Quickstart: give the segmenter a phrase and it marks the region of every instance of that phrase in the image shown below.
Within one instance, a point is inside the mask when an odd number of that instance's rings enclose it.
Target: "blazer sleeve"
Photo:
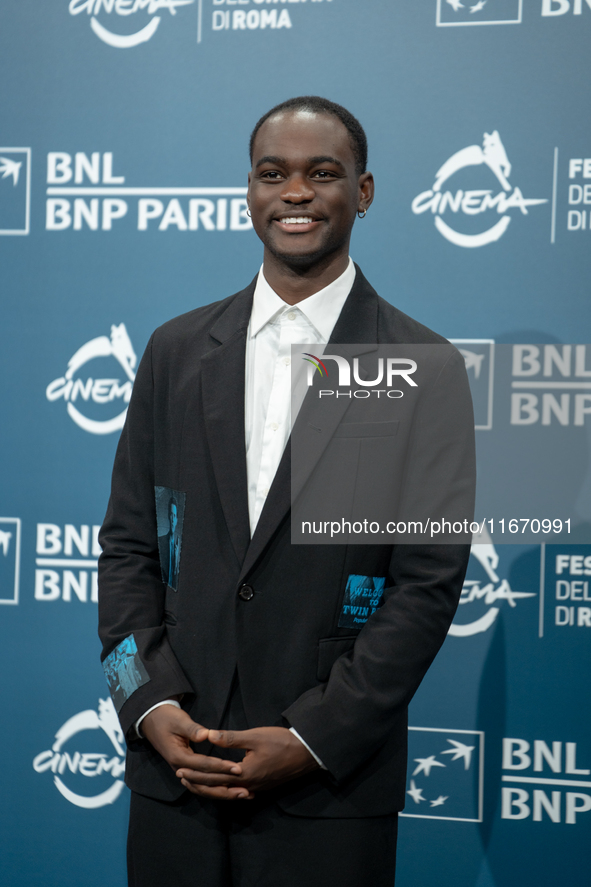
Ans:
[[[113,700],[125,734],[140,716],[156,703],[173,695],[194,692],[171,650],[164,621],[164,604],[166,587],[162,580],[158,550],[154,482],[154,389],[152,367],[153,335],[139,366],[125,424],[116,453],[109,506],[99,536],[102,552],[99,561],[99,633],[103,646],[101,658]]]
[[[345,780],[384,745],[413,696],[444,640],[457,608],[470,553],[470,544],[431,544],[430,543],[394,545],[389,569],[391,584],[384,592],[384,603],[368,620],[360,632],[352,650],[336,660],[327,682],[305,692],[282,714],[320,758],[337,782]],[[473,411],[464,362],[456,350],[442,369],[420,411],[410,459],[409,475],[421,480],[419,494],[412,497],[426,509],[433,473],[440,477],[442,466],[449,479],[449,489],[444,491],[447,508],[460,510],[467,516],[474,504],[475,464]],[[440,485],[433,508],[439,507]]]

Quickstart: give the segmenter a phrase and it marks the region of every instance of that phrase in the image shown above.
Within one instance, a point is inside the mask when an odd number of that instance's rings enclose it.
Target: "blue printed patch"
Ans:
[[[371,577],[362,575],[352,574],[348,576],[342,610],[337,627],[346,628],[355,628],[359,629],[366,623],[368,619],[383,603],[383,592],[385,585],[385,577]]]
[[[132,633],[120,643],[106,658],[103,663],[103,668],[116,711],[119,712],[129,697],[140,687],[151,680],[139,655],[134,637]]]
[[[163,582],[176,592],[178,588],[186,493],[157,485],[155,491],[157,523],[158,543],[162,578]]]

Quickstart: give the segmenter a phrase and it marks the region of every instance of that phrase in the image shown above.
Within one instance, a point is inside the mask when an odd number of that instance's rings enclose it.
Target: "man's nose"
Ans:
[[[297,204],[305,202],[309,202],[315,197],[315,192],[313,187],[304,175],[292,175],[286,181],[282,189],[280,197],[284,202]]]

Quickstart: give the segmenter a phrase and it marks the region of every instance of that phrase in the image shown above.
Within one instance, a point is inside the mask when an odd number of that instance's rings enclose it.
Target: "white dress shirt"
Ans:
[[[291,344],[322,345],[327,344],[354,281],[356,268],[350,258],[348,266],[342,275],[326,287],[294,306],[290,306],[277,295],[268,283],[261,267],[255,289],[251,317],[247,333],[245,375],[245,434],[250,527],[253,534],[291,431]]]
[[[294,306],[288,304],[275,293],[264,276],[264,266],[260,269],[254,294],[252,311],[247,334],[245,365],[245,435],[249,518],[252,538],[291,431],[292,380],[291,345],[324,345],[328,342],[355,279],[355,268],[351,258],[344,273],[329,285]],[[164,700],[146,711],[134,726],[140,738],[140,724],[150,711],[163,704],[180,705],[175,700]],[[294,728],[289,728],[325,770],[323,763]]]

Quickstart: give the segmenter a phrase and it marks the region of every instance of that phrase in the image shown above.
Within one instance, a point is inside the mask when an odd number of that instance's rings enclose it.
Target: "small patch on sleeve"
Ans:
[[[362,628],[369,618],[383,603],[383,592],[385,585],[385,577],[376,577],[354,574],[350,574],[347,581],[341,614],[337,627],[358,629]]]
[[[120,643],[106,658],[103,663],[103,668],[116,711],[119,712],[127,700],[138,688],[147,683],[150,679],[138,652],[134,636],[132,633]]]
[[[186,497],[186,493],[157,485],[155,490],[158,543],[162,580],[169,587],[177,592],[180,570],[182,538]]]

